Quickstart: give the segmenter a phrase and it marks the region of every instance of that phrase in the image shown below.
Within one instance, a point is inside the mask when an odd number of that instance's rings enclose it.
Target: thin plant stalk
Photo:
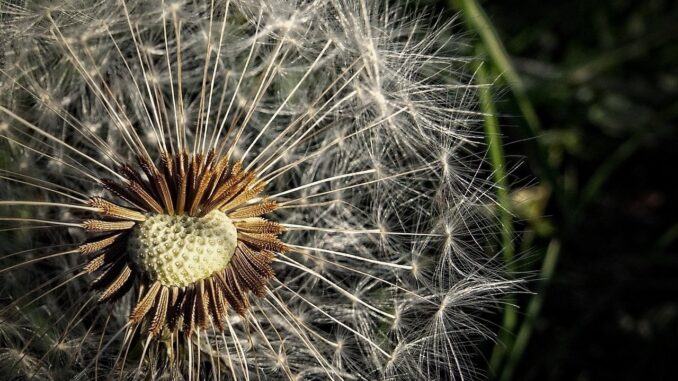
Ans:
[[[497,185],[496,191],[497,197],[499,218],[501,225],[501,248],[505,264],[509,273],[515,273],[515,249],[513,239],[513,215],[511,214],[510,189],[506,173],[506,166],[501,133],[492,96],[490,85],[487,85],[488,81],[487,71],[483,65],[479,65],[476,73],[477,79],[481,85],[479,97],[481,111],[484,116],[484,127],[489,153],[489,161],[492,167],[494,179]],[[490,361],[491,370],[495,375],[512,340],[512,334],[518,322],[517,309],[515,298],[511,296],[507,299],[499,335],[499,342],[495,346]]]
[[[480,38],[480,42],[488,56],[492,65],[505,80],[512,92],[525,121],[527,129],[523,132],[530,149],[535,155],[534,163],[541,176],[553,190],[559,202],[563,205],[561,187],[554,170],[550,164],[544,148],[540,143],[541,129],[541,124],[534,107],[529,98],[524,84],[511,62],[510,58],[498,34],[481,5],[475,0],[448,0],[449,6],[454,9],[461,12],[468,28],[476,32]]]
[[[554,238],[547,247],[539,275],[540,282],[535,294],[531,297],[526,309],[525,317],[521,324],[509,353],[507,354],[506,362],[501,374],[500,381],[506,381],[511,380],[518,364],[530,339],[534,328],[534,324],[541,311],[544,302],[546,289],[553,277],[558,262],[561,246],[560,241]]]

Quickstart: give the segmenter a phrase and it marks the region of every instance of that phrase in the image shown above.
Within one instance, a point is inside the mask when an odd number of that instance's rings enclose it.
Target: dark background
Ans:
[[[478,361],[493,380],[675,380],[678,363],[678,258],[675,251],[678,228],[676,193],[678,156],[678,3],[666,0],[640,1],[454,1],[427,2],[445,17],[452,17],[461,9],[457,31],[465,34],[473,51],[482,52],[491,78],[500,78],[493,90],[512,188],[516,257],[514,268],[535,276],[528,288],[539,294],[519,296],[518,324],[503,333],[499,356],[490,344]],[[495,42],[504,47],[510,65],[524,86],[524,98],[496,54]],[[521,100],[535,111],[538,130],[531,127]],[[544,271],[542,264],[550,249],[553,271]],[[481,16],[475,18],[470,6],[481,10]],[[498,319],[496,331],[502,331],[502,322]],[[488,30],[497,39],[487,38]]]

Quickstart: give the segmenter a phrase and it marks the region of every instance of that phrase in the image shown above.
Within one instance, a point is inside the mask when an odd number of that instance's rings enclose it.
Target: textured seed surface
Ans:
[[[159,281],[162,285],[184,287],[199,280],[207,278],[217,271],[225,269],[234,253],[237,241],[237,230],[229,218],[221,211],[212,211],[203,217],[173,216],[162,214],[153,215],[135,226],[128,241],[128,251],[137,267],[149,276],[152,281]]]

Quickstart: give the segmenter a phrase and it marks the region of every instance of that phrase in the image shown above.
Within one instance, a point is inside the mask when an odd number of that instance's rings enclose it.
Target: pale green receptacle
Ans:
[[[128,250],[134,263],[154,281],[158,281],[165,286],[185,287],[192,283],[209,277],[215,272],[225,269],[234,254],[237,241],[237,230],[231,220],[221,211],[213,211],[203,217],[175,216],[160,214],[150,216],[134,228],[128,242]]]

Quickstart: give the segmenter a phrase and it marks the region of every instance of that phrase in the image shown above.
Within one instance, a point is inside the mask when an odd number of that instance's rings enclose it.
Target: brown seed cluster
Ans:
[[[93,285],[102,292],[98,301],[109,301],[134,289],[138,298],[129,318],[133,324],[143,324],[151,335],[158,335],[166,328],[171,332],[182,331],[187,335],[197,329],[206,330],[211,324],[222,332],[229,306],[241,315],[245,315],[250,305],[249,292],[259,296],[265,295],[269,279],[274,275],[270,264],[277,253],[286,251],[288,247],[277,237],[284,229],[280,224],[260,217],[276,209],[276,203],[259,195],[267,184],[257,178],[256,172],[244,170],[240,161],[230,164],[228,157],[218,158],[214,151],[206,155],[196,154],[164,155],[159,166],[148,159],[138,158],[138,167],[124,165],[118,169],[124,180],[101,179],[102,183],[111,193],[125,201],[129,206],[123,206],[102,198],[91,198],[89,205],[98,210],[99,217],[83,221],[82,227],[94,236],[80,247],[81,253],[90,257],[85,272],[100,272]],[[233,223],[237,231],[237,242],[233,255],[225,268],[217,269],[209,276],[182,287],[161,284],[136,266],[129,253],[127,243],[133,228],[153,215],[202,217],[213,211],[223,212]]]

